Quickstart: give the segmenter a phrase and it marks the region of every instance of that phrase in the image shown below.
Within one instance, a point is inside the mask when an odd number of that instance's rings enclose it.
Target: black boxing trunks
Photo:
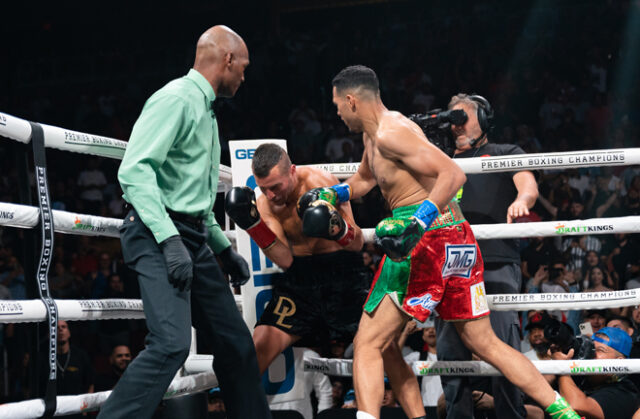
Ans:
[[[257,324],[273,326],[289,334],[302,337],[295,346],[317,346],[333,340],[349,342],[355,334],[362,313],[362,309],[372,277],[371,272],[364,267],[361,253],[344,250],[332,253],[299,257],[295,257],[291,266],[284,274],[274,276],[272,297]]]

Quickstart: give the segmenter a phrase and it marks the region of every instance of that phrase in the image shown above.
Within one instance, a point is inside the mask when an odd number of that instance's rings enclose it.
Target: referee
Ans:
[[[194,66],[186,76],[169,82],[148,99],[134,127],[118,175],[125,199],[131,207],[120,230],[123,256],[128,266],[137,273],[149,332],[145,348],[126,370],[98,415],[102,419],[151,417],[176,373],[188,356],[191,340],[191,325],[208,335],[212,343],[214,355],[213,367],[222,390],[229,418],[271,418],[259,375],[255,351],[250,333],[237,309],[234,298],[214,255],[219,255],[224,272],[229,274],[233,285],[242,285],[250,278],[247,263],[232,248],[215,219],[212,210],[217,191],[220,151],[217,122],[211,106],[216,97],[232,97],[244,80],[244,71],[249,63],[248,50],[241,37],[226,26],[213,26],[198,39]]]

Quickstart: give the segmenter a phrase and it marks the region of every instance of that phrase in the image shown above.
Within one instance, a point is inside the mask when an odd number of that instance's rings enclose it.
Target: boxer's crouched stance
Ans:
[[[286,152],[276,144],[268,143],[257,147],[252,162],[252,170],[258,186],[264,194],[256,200],[253,190],[247,187],[235,187],[227,194],[225,208],[228,214],[240,228],[245,229],[269,259],[286,271],[273,280],[273,294],[258,323],[253,335],[260,371],[264,372],[275,358],[290,345],[318,346],[331,340],[351,341],[356,331],[370,279],[359,252],[363,244],[362,232],[355,224],[349,203],[336,205],[317,199],[318,187],[338,181],[331,173],[308,167],[295,167]]]

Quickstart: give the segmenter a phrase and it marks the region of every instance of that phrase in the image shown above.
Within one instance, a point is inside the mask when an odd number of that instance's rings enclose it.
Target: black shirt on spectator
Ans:
[[[594,389],[585,391],[586,395],[596,400],[602,409],[605,418],[631,418],[640,405],[640,396],[636,387],[626,375],[618,381],[604,385]]]

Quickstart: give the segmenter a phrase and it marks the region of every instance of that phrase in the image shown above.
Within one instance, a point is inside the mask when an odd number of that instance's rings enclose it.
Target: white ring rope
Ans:
[[[532,361],[537,369],[543,374],[565,375],[620,374],[640,373],[640,359],[606,360],[594,360],[540,361]],[[484,361],[416,361],[409,365],[417,376],[434,375],[463,376],[498,376],[502,374],[495,368]],[[304,357],[304,370],[318,372],[335,376],[352,376],[352,359],[335,359],[316,357]],[[205,372],[211,372],[213,357],[209,355],[190,355],[183,366],[187,374],[197,374]]]
[[[487,294],[489,308],[494,311],[562,310],[578,310],[616,308],[640,305],[640,288],[619,291],[564,293],[506,294]],[[127,319],[140,319],[144,318],[142,301],[135,299],[72,300],[64,300],[56,299],[60,319],[72,321],[86,320]],[[42,300],[0,300],[0,323],[15,323],[38,322],[46,319],[46,311]],[[242,311],[242,295],[234,295],[238,309]]]
[[[55,299],[58,310],[58,316],[60,320],[74,321],[91,320],[127,319],[144,319],[143,302],[138,299],[111,299],[89,300],[77,300]],[[0,323],[17,323],[38,322],[46,320],[46,310],[42,300],[35,299],[31,300],[0,300]],[[237,308],[241,311],[242,301],[241,295],[234,295]]]
[[[484,173],[547,169],[567,169],[598,166],[616,166],[640,164],[640,148],[628,148],[626,149],[591,150],[584,151],[530,154],[459,159],[453,160],[461,167],[465,173]],[[127,142],[111,138],[69,130],[44,124],[42,124],[45,140],[45,147],[112,158],[122,159]],[[31,128],[28,121],[0,112],[0,135],[24,143],[29,143],[31,136]],[[335,174],[340,178],[346,178],[357,170],[359,163],[310,164],[310,166],[324,169]],[[220,165],[221,192],[231,183],[231,171],[229,167]]]
[[[542,374],[572,375],[628,374],[640,372],[640,360],[632,359],[616,360],[592,360],[542,361],[531,361]],[[185,372],[190,375],[174,379],[163,398],[167,399],[193,393],[217,386],[217,380],[212,370],[212,355],[190,355],[185,364]],[[416,361],[411,364],[412,371],[418,376],[501,376],[500,372],[485,361]],[[96,410],[105,402],[111,392],[92,393],[72,396],[58,396],[55,416],[59,416]],[[352,376],[352,360],[304,357],[304,370],[318,372],[335,376]],[[44,400],[37,399],[0,405],[0,417],[10,417],[16,419],[28,419],[40,417],[44,412]]]
[[[95,410],[102,406],[112,391],[105,391],[103,392],[69,396],[58,396],[55,416],[61,416],[80,413]],[[174,379],[165,393],[164,400],[202,391],[218,386],[218,380],[212,372],[204,372],[198,374],[185,376]],[[25,419],[40,418],[44,413],[45,407],[43,399],[34,399],[24,401],[0,405],[0,418]]]
[[[640,359],[593,359],[589,360],[565,360],[531,361],[542,374],[565,375],[587,375],[640,373]],[[500,376],[501,374],[496,368],[483,361],[416,361],[410,364],[414,373],[418,376],[444,375],[449,376]],[[352,376],[352,360],[344,359],[310,358],[304,357],[304,371],[315,371],[336,376]]]
[[[45,147],[78,153],[86,154],[122,160],[128,142],[112,138],[70,130],[41,123],[44,134]],[[0,135],[13,140],[27,144],[31,141],[31,127],[28,121],[0,112]],[[227,166],[219,165],[219,192],[224,191],[231,182],[231,169]]]
[[[477,224],[471,226],[477,240],[515,238],[562,236],[591,234],[640,233],[640,216],[627,216],[625,217],[597,218],[582,220],[492,224]],[[121,219],[109,218],[63,211],[53,210],[55,231],[60,233],[88,235],[95,236],[119,237],[118,229],[122,223]],[[39,208],[23,205],[0,202],[0,225],[21,228],[35,228],[39,222]],[[365,241],[369,242],[373,241],[374,228],[362,229]],[[229,230],[224,233],[230,239],[235,241],[235,230]]]

